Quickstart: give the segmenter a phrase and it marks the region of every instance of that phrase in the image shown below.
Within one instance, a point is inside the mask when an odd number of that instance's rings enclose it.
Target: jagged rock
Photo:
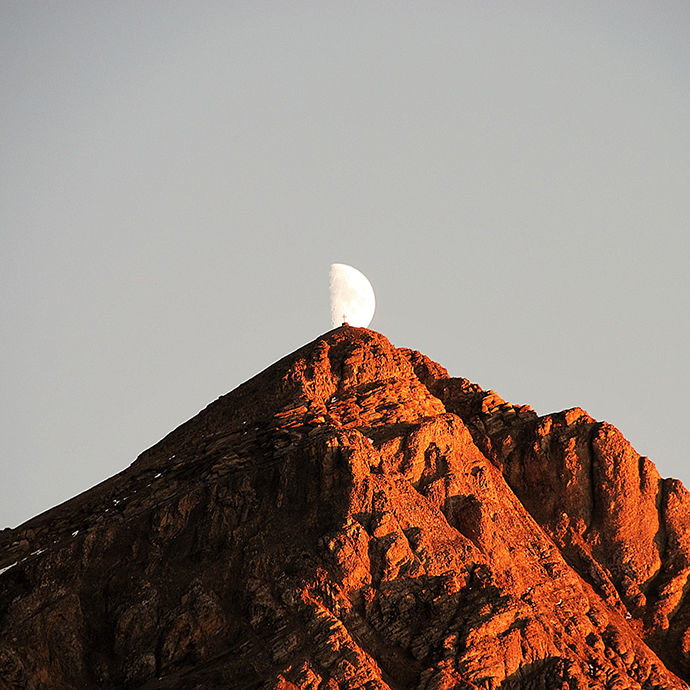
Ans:
[[[690,675],[690,608],[687,584],[690,573],[690,498],[680,482],[661,479],[650,461],[637,455],[617,429],[576,409],[539,418],[529,406],[514,405],[464,379],[451,378],[444,368],[417,352],[393,347],[381,334],[342,326],[292,354],[217,401],[140,456],[129,469],[0,537],[0,686],[20,688],[456,688],[684,688]]]

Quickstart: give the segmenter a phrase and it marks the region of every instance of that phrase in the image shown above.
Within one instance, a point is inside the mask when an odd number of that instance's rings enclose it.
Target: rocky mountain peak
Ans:
[[[577,408],[539,417],[528,405],[515,405],[465,379],[451,377],[445,369],[417,351],[395,348],[382,334],[343,325],[296,351],[213,403],[143,454],[123,472],[15,529],[0,532],[0,684],[8,687],[327,688],[683,688],[690,675],[690,497],[679,481],[661,479],[650,460],[638,455],[618,430]]]

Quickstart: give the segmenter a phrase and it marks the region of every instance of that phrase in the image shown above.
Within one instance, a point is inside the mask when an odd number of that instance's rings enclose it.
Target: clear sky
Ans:
[[[690,394],[690,282],[690,4],[687,0],[532,2],[32,2],[5,0],[0,7],[0,318],[2,339],[0,527],[15,525],[125,468],[138,454],[220,395],[330,328],[326,281],[330,262],[352,263],[369,277],[378,295],[373,327],[399,346],[418,348],[457,374],[544,413],[579,405],[618,426],[641,454],[649,455],[663,475],[690,480],[686,427]]]

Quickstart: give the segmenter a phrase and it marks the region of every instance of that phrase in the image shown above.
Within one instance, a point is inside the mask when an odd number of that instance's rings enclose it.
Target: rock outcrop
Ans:
[[[17,528],[0,532],[0,688],[436,688],[686,688],[690,673],[690,496],[678,481],[661,479],[652,463],[635,452],[618,430],[575,409],[539,417],[530,407],[514,405],[464,379],[456,378],[418,352],[393,347],[381,334],[343,326],[300,349],[214,403],[143,454],[127,470]]]

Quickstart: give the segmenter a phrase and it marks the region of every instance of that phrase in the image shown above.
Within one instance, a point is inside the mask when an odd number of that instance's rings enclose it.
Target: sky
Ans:
[[[516,2],[84,2],[46,3],[5,0],[0,6],[0,305],[2,386],[0,396],[0,527],[17,525],[125,468],[142,452],[213,400],[330,328],[327,270],[333,261],[353,265],[366,274],[376,290],[377,311],[371,326],[398,346],[419,349],[449,370],[543,414],[578,405],[614,425],[666,475],[690,482],[686,429],[690,388],[689,263],[690,252],[690,5],[687,0]]]

